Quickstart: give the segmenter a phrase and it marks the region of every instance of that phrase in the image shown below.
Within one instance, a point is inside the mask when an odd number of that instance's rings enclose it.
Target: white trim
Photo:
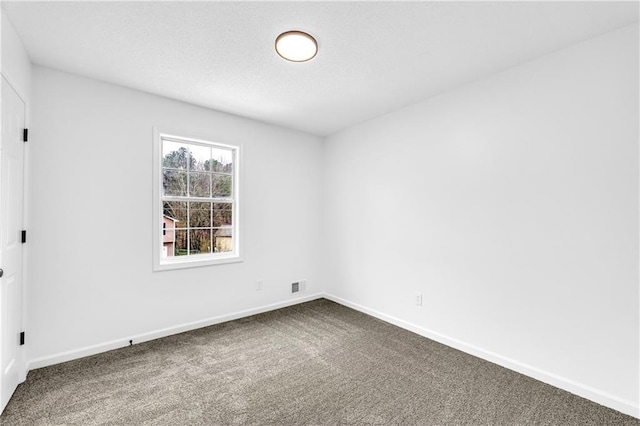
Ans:
[[[307,296],[201,320],[136,335],[43,357],[28,361],[27,366],[29,370],[40,368],[97,354],[111,350],[129,346],[129,340],[133,340],[136,344],[249,316],[323,298],[372,316],[386,322],[472,355],[525,375],[634,417],[640,418],[640,407],[635,403],[589,386],[483,349],[403,320],[366,307],[331,294],[321,292]]]
[[[29,147],[31,143],[23,143],[23,190],[22,194],[23,198],[22,203],[22,229],[27,229],[29,226],[28,217],[30,181],[29,178],[30,174],[29,161],[30,155]],[[26,331],[27,317],[27,294],[28,272],[27,264],[28,262],[28,245],[23,244],[22,251],[22,278],[21,311],[21,327],[22,331]],[[11,88],[23,103],[24,107],[24,129],[30,129],[30,104],[29,100],[16,85],[12,84],[12,78],[6,73],[4,69],[0,69],[0,76]],[[26,358],[26,349],[23,344],[19,348],[20,357],[18,365],[18,378],[20,384],[26,380],[29,370]],[[32,130],[30,133],[30,141],[33,136]],[[0,101],[0,113],[2,103]]]
[[[209,254],[204,254],[202,255],[180,256],[176,259],[172,258],[163,259],[159,264],[154,264],[154,272],[182,269],[188,268],[237,263],[243,262],[243,258],[237,255],[231,254],[227,256],[221,255],[214,258]]]
[[[318,299],[323,298],[323,292],[249,309],[174,326],[122,338],[77,349],[62,352],[34,359],[28,362],[28,370],[32,370],[81,358],[129,346],[129,340],[136,344],[213,325],[283,308],[294,305]]]
[[[167,215],[163,214],[162,217],[165,218],[165,217],[170,220],[171,220],[175,223],[176,222],[180,222],[180,221]]]
[[[520,373],[605,406],[640,419],[640,406],[635,402],[621,398],[611,394],[561,376],[543,370],[538,368],[480,348],[442,334],[411,323],[330,294],[325,293],[324,297],[329,300],[372,316],[386,322],[472,355]]]
[[[240,198],[242,181],[241,177],[242,159],[242,153],[241,144],[233,145],[217,142],[211,139],[177,136],[180,132],[169,132],[157,127],[153,127],[153,197],[152,224],[153,228],[152,241],[152,267],[154,272],[243,262],[241,251],[242,243]],[[233,251],[229,253],[212,253],[190,256],[184,256],[161,259],[162,241],[161,235],[162,227],[162,201],[162,180],[160,176],[162,169],[162,140],[178,141],[211,147],[215,146],[231,150],[233,157],[232,186],[232,197],[218,200],[222,202],[232,202],[233,212],[232,234]],[[189,201],[192,199],[182,197],[179,201]],[[199,201],[203,199],[193,199]]]

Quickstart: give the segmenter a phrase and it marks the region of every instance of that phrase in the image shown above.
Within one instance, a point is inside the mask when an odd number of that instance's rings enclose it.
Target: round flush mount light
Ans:
[[[308,61],[316,56],[318,49],[317,41],[310,34],[300,31],[288,31],[281,34],[276,38],[275,45],[275,49],[279,56],[286,60],[294,62],[304,62]]]

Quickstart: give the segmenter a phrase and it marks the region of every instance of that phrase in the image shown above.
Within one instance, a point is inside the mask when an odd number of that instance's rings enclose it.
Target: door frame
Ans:
[[[23,146],[23,206],[22,217],[23,229],[27,229],[29,225],[28,219],[29,193],[29,181],[30,171],[28,167],[29,142],[25,142]],[[25,331],[27,320],[26,312],[27,308],[27,293],[28,271],[26,267],[28,255],[28,247],[25,243],[22,247],[22,290],[20,312],[22,330]],[[29,128],[30,120],[30,108],[28,98],[12,82],[11,78],[1,69],[0,75],[22,101],[24,105],[24,114],[25,128]],[[25,381],[29,370],[26,358],[26,344],[27,340],[25,338],[25,344],[18,349],[20,354],[18,368],[19,382],[21,383]],[[0,114],[2,110],[2,102],[0,102]]]

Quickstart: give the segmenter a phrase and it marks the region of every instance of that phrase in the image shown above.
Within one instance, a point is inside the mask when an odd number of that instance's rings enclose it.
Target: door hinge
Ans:
[[[25,343],[25,332],[21,332],[20,335],[20,345],[24,345]]]
[[[24,129],[23,130],[23,142],[27,142],[28,140],[28,129],[26,128]]]
[[[21,241],[22,243],[26,243],[26,238],[27,232],[26,230],[22,230],[21,237]]]

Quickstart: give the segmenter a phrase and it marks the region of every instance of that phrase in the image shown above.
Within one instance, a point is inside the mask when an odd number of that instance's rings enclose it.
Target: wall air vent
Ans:
[[[306,287],[307,281],[305,280],[301,280],[297,282],[293,282],[291,285],[291,293],[295,293],[302,292],[306,291]]]

